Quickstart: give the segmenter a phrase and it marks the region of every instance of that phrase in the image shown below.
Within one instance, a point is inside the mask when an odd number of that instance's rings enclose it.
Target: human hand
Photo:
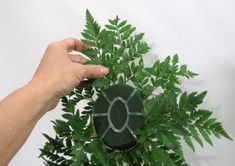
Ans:
[[[58,103],[60,97],[64,96],[71,92],[84,78],[97,78],[102,77],[108,74],[108,69],[102,66],[98,65],[83,65],[88,60],[80,55],[75,55],[68,53],[74,50],[78,51],[88,47],[78,40],[73,38],[69,38],[61,41],[50,44],[47,49],[44,55],[38,68],[29,84],[32,85],[31,87],[42,89],[46,91],[48,100],[45,100],[47,107],[46,111],[53,109]]]

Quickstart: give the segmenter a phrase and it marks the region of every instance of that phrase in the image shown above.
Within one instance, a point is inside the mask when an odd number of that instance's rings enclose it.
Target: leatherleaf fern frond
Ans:
[[[183,155],[181,140],[185,141],[194,152],[194,142],[199,143],[202,147],[205,140],[209,145],[213,145],[211,138],[213,135],[219,138],[224,137],[232,140],[223,128],[222,124],[212,117],[212,112],[208,110],[201,108],[200,104],[204,101],[207,91],[189,93],[180,88],[181,80],[184,77],[189,79],[198,75],[189,70],[186,65],[179,65],[179,59],[177,54],[172,57],[168,56],[162,61],[158,60],[151,66],[147,68],[144,64],[144,57],[150,48],[148,44],[143,41],[144,34],[135,32],[136,28],[131,25],[125,20],[121,20],[117,17],[108,21],[107,25],[103,28],[98,24],[87,9],[86,16],[86,25],[82,34],[84,38],[82,41],[91,47],[81,52],[90,58],[89,64],[100,64],[108,67],[110,71],[109,76],[95,80],[91,80],[85,88],[77,87],[67,96],[61,99],[63,107],[63,114],[61,119],[53,121],[56,136],[53,138],[45,134],[47,141],[44,147],[42,148],[40,157],[44,159],[44,164],[50,166],[55,166],[59,165],[68,166],[84,166],[88,165],[97,166],[142,166],[184,166],[188,165]],[[128,84],[135,88],[139,93],[144,102],[146,125],[144,129],[140,129],[135,131],[138,137],[138,146],[129,151],[125,152],[108,150],[104,145],[101,139],[97,137],[94,131],[91,115],[95,101],[103,89],[116,84]],[[78,103],[83,103],[84,107],[77,107]]]

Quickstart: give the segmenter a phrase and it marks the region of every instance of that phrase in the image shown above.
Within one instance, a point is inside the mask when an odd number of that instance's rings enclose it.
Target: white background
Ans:
[[[80,32],[84,28],[85,20],[85,11],[87,7],[100,23],[104,24],[108,18],[114,18],[117,13],[121,18],[129,20],[130,23],[136,26],[138,31],[146,33],[145,40],[152,45],[152,51],[146,58],[146,63],[150,63],[158,58],[162,59],[168,55],[179,54],[181,63],[185,63],[194,71],[200,73],[200,76],[193,80],[189,81],[185,81],[184,88],[190,91],[197,90],[209,90],[204,106],[214,112],[214,116],[223,122],[226,130],[235,138],[235,86],[234,88],[235,77],[235,1],[229,0],[150,0],[146,1],[134,0],[122,0],[116,1],[104,0],[96,1],[86,0],[82,1],[76,0],[0,0],[0,99],[4,98],[9,93],[27,83],[31,78],[39,62],[48,43],[69,37],[81,37]],[[37,158],[39,154],[39,150],[44,144],[45,140],[41,133],[54,134],[50,121],[60,116],[60,105],[55,110],[50,112],[41,119],[33,131],[31,135],[23,147],[16,155],[9,165],[12,166],[42,166],[42,160]],[[192,153],[189,148],[185,146],[185,154],[190,165],[195,166],[232,166],[234,162],[235,146],[234,142],[226,140],[219,140],[215,139],[214,148],[205,144],[204,149],[197,147],[196,153]]]

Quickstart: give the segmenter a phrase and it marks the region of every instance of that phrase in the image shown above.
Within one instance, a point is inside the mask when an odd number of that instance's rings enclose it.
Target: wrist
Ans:
[[[36,104],[37,104],[40,109],[42,113],[45,113],[56,107],[57,104],[59,100],[59,97],[56,96],[52,90],[52,89],[49,83],[44,80],[33,79],[27,84],[22,88],[24,88],[29,92],[32,94],[33,98],[35,98],[37,102]]]

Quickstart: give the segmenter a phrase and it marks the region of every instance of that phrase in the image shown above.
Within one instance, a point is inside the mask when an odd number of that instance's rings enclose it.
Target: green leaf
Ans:
[[[205,140],[212,146],[213,146],[213,144],[210,138],[208,133],[206,132],[207,131],[202,128],[203,127],[198,127],[199,131]]]
[[[131,35],[136,29],[137,28],[133,27],[129,29],[124,32],[122,38],[124,40],[131,36]]]
[[[194,151],[195,153],[195,148],[190,137],[189,136],[185,136],[183,137],[188,146],[193,150],[191,151]]]
[[[96,80],[91,84],[93,87],[101,89],[106,87],[107,85],[108,87],[108,80],[105,78],[101,78],[97,80]]]
[[[177,54],[176,53],[173,57],[172,62],[173,66],[174,66],[179,62],[179,58]]]
[[[73,115],[71,114],[66,114],[68,113],[64,114],[63,113],[62,117],[67,120],[72,119]]]
[[[172,126],[171,127],[171,128],[176,134],[184,136],[189,136],[190,134],[188,130],[182,126],[177,124],[176,124]]]
[[[94,40],[94,36],[92,36],[92,35],[88,33],[83,32],[81,33],[84,38],[91,41],[92,40]]]
[[[116,27],[111,25],[105,25],[106,28],[110,30],[116,30]]]
[[[126,26],[127,20],[123,20],[125,21],[121,21],[118,25],[118,28],[123,27],[125,24]]]
[[[113,20],[110,19],[108,20],[110,24],[116,26],[117,24],[118,19],[115,19]]]
[[[203,143],[198,133],[198,131],[193,127],[195,126],[190,126],[189,128],[192,134],[192,136],[196,141],[197,142],[203,147]]]
[[[176,166],[176,164],[174,162],[166,152],[162,149],[155,147],[156,148],[152,148],[152,154],[153,158],[157,161],[161,161],[165,163],[165,165],[170,166]]]
[[[73,114],[75,110],[75,103],[71,100],[69,100],[64,106],[66,107],[62,109],[64,112],[68,112]]]
[[[144,33],[140,33],[136,35],[135,36],[134,40],[137,42],[137,41],[141,41],[143,39],[144,35]]]
[[[98,36],[98,35],[100,31],[100,27],[96,21],[95,21],[93,17],[89,11],[90,10],[86,10],[86,28],[92,32],[95,37]]]
[[[129,24],[127,25],[126,25],[121,28],[120,29],[120,33],[121,33],[125,32],[131,28],[131,25]]]
[[[96,50],[92,48],[87,48],[89,49],[85,49],[81,50],[82,53],[87,56],[91,59],[95,58],[96,56],[97,58],[97,53],[98,55],[97,50]]]

